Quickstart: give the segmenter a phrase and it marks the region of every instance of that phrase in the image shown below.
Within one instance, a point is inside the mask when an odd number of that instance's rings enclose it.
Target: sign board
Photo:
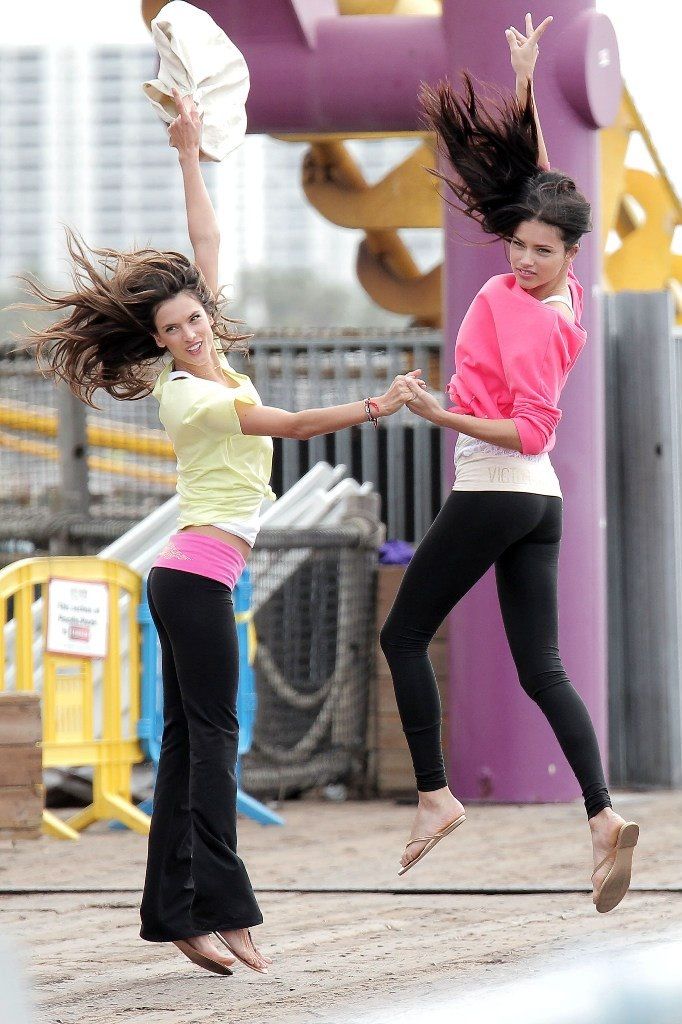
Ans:
[[[105,658],[107,653],[107,641],[109,610],[109,589],[105,582],[87,582],[58,578],[50,578],[48,585],[46,646],[47,653],[73,655],[90,658]]]

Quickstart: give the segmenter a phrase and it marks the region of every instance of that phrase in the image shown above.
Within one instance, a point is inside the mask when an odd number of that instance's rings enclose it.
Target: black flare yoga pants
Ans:
[[[399,711],[413,761],[418,791],[434,791],[447,785],[441,747],[441,714],[437,685],[427,654],[428,645],[447,614],[494,563],[504,626],[522,687],[546,716],[582,790],[588,818],[610,805],[597,739],[587,709],[565,673],[558,651],[557,575],[562,522],[562,499],[530,493],[453,491],[408,565],[401,587],[381,633],[381,644],[392,674]]]
[[[236,852],[236,799],[238,646],[231,591],[225,584],[191,573],[156,566],[149,574],[148,601],[161,643],[164,704],[164,730],[154,798],[145,883],[140,913],[142,938],[151,941],[171,941],[219,930],[245,929],[263,921],[246,870]]]

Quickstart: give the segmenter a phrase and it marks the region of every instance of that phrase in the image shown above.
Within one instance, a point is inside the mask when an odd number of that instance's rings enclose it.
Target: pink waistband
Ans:
[[[205,535],[186,531],[180,531],[170,537],[167,543],[155,561],[154,567],[173,569],[193,573],[218,581],[233,589],[245,567],[245,561],[242,555],[230,544]]]

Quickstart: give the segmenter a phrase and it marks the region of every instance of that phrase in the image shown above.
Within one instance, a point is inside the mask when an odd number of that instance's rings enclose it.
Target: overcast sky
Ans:
[[[682,193],[682,139],[679,76],[682,53],[682,3],[678,0],[647,0],[646,4],[632,0],[598,0],[597,7],[611,18],[618,35],[623,74],[663,160],[680,193]],[[80,45],[87,42],[140,44],[150,40],[141,18],[139,0],[31,0],[23,4],[13,4],[3,15],[2,44]],[[553,11],[551,0],[543,0],[541,8],[531,7],[537,14],[536,21]],[[521,26],[526,8],[519,6],[517,23]]]

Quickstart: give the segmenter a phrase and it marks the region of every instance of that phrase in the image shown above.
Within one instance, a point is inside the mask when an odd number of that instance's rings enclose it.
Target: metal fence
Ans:
[[[86,553],[119,535],[172,494],[175,487],[175,460],[158,421],[158,406],[154,398],[122,403],[100,393],[100,410],[87,410],[37,373],[30,359],[0,353],[0,472],[4,485],[0,500],[0,544],[26,541],[56,551],[71,545]],[[397,373],[419,366],[437,392],[442,386],[439,333],[415,330],[389,335],[382,332],[288,334],[274,333],[254,337],[249,355],[231,354],[232,364],[251,375],[264,403],[292,410],[343,403],[383,392]],[[345,464],[356,480],[372,482],[382,499],[382,510],[389,536],[419,541],[441,505],[441,431],[404,410],[380,422],[377,432],[366,425],[308,441],[276,440],[273,481],[275,492],[281,494],[319,460]]]
[[[31,543],[38,550],[67,551],[71,541],[76,541],[76,550],[88,553],[98,550],[104,542],[113,540],[167,499],[175,490],[175,459],[158,421],[158,405],[152,397],[138,402],[119,402],[102,393],[99,397],[100,410],[88,410],[66,390],[39,375],[33,359],[0,350],[0,540],[7,556],[29,553]],[[92,547],[84,538],[92,534]],[[86,424],[89,442],[85,438]]]
[[[664,293],[609,295],[606,308],[610,719],[611,779],[618,784],[682,785],[682,413],[682,335],[673,331],[669,300]],[[55,385],[39,377],[30,359],[0,353],[0,564],[38,549],[96,552],[162,503],[175,490],[174,458],[159,424],[156,400],[120,403],[103,395],[101,411],[87,411],[87,445],[76,421],[85,409],[64,417]],[[397,373],[420,366],[437,392],[444,386],[439,333],[409,331],[389,336],[381,332],[260,335],[253,340],[249,357],[233,354],[232,362],[252,375],[265,403],[291,409],[340,403],[383,391]],[[389,536],[419,541],[441,505],[442,431],[404,411],[381,422],[376,432],[366,425],[306,442],[276,442],[274,488],[281,494],[320,459],[346,464],[355,479],[371,481],[380,494]],[[74,507],[73,494],[87,456],[86,509]]]
[[[397,374],[419,367],[436,391],[442,387],[440,334],[424,331],[408,331],[398,335],[377,334],[288,336],[258,335],[248,360],[236,355],[230,358],[235,367],[251,375],[265,404],[295,410],[324,405],[341,404],[384,392]],[[282,494],[319,460],[348,466],[351,476],[362,482],[370,481],[382,498],[382,514],[389,536],[420,541],[441,505],[442,430],[404,410],[381,421],[376,431],[365,425],[303,442],[284,440],[276,443],[273,488]]]
[[[242,775],[246,789],[257,794],[282,797],[314,787],[343,783],[362,793],[367,785],[368,680],[372,673],[374,651],[376,540],[374,529],[351,526],[329,530],[264,530],[250,559],[256,644],[254,667],[257,681],[258,705],[251,750],[242,759]]]
[[[611,779],[616,784],[682,786],[682,460],[682,335],[673,331],[671,302],[665,293],[624,293],[608,297],[606,333],[608,554],[609,660],[609,710]]]

